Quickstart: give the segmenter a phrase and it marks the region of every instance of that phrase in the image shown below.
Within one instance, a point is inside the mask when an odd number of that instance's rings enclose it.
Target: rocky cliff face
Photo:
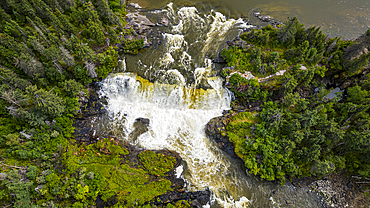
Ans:
[[[234,158],[239,158],[236,154],[234,150],[235,147],[233,143],[229,141],[227,135],[223,135],[222,132],[226,132],[226,126],[228,122],[228,117],[229,119],[232,115],[230,114],[225,114],[225,115],[218,117],[214,118],[208,122],[208,123],[205,128],[206,133],[209,138],[217,143],[218,147],[229,155]]]

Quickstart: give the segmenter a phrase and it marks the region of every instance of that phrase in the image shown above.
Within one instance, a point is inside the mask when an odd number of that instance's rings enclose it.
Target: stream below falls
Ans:
[[[203,190],[208,187],[212,191],[211,202],[204,207],[288,207],[292,204],[296,207],[316,207],[319,199],[305,188],[296,188],[288,182],[283,186],[276,182],[261,181],[259,178],[247,173],[241,161],[233,159],[218,148],[216,144],[205,135],[204,128],[208,121],[217,116],[221,116],[223,111],[230,109],[230,105],[233,95],[222,86],[222,78],[217,76],[221,66],[213,64],[211,59],[217,56],[220,49],[225,46],[225,42],[232,39],[241,33],[242,29],[252,27],[240,19],[231,19],[218,12],[211,10],[199,12],[195,7],[178,7],[170,3],[164,9],[147,11],[146,16],[154,18],[159,18],[165,15],[170,19],[170,27],[153,27],[161,44],[155,45],[135,56],[129,55],[124,55],[117,68],[102,83],[101,95],[108,99],[106,107],[108,114],[99,122],[99,128],[109,132],[113,131],[115,137],[126,140],[137,146],[148,149],[167,149],[179,152],[183,160],[183,171],[181,176],[188,182],[186,188],[190,191]],[[147,132],[140,135],[133,135],[135,127],[134,123],[137,118],[148,118],[150,122]]]

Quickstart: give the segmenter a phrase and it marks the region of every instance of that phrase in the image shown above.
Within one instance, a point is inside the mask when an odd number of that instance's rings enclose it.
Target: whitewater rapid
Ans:
[[[165,9],[152,13],[165,14],[171,20],[170,29],[164,31],[162,36],[163,42],[162,46],[149,52],[133,64],[126,64],[133,57],[127,57],[119,62],[119,68],[102,81],[101,96],[106,98],[108,103],[105,107],[109,114],[109,121],[105,128],[109,129],[118,138],[126,140],[135,145],[148,149],[168,149],[178,152],[183,159],[183,171],[181,177],[187,181],[187,190],[192,191],[203,190],[208,187],[212,191],[211,202],[204,207],[231,207],[240,208],[257,203],[265,207],[280,207],[277,197],[270,195],[272,189],[277,189],[273,183],[263,183],[246,173],[244,168],[240,161],[231,158],[218,148],[214,142],[209,140],[205,133],[205,125],[213,118],[222,115],[223,110],[229,110],[232,98],[232,94],[222,86],[223,80],[219,77],[210,57],[216,57],[225,42],[225,38],[236,37],[242,29],[249,27],[242,19],[228,19],[222,14],[213,10],[206,14],[202,14],[194,7],[188,7],[174,8],[173,4],[169,4]],[[150,120],[148,131],[136,137],[132,136],[135,121],[139,118],[146,118]],[[294,188],[288,186],[280,189],[289,196],[293,196],[298,193]]]

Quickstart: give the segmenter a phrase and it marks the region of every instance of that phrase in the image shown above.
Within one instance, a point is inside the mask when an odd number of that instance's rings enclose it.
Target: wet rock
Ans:
[[[164,17],[162,17],[160,21],[160,25],[161,24],[166,27],[170,26],[169,25],[169,21],[168,18]]]
[[[188,196],[189,194],[189,198],[193,201],[195,201],[195,200],[202,205],[205,205],[209,202],[210,198],[210,192],[208,188],[204,191],[199,191],[187,193]]]
[[[170,203],[174,204],[178,201],[183,200],[185,200],[189,202],[192,206],[193,207],[199,207],[199,208],[207,204],[210,200],[210,192],[208,189],[204,191],[188,192],[169,191],[166,193],[160,196],[156,197],[155,201],[154,199],[154,204],[158,206],[159,205],[164,205]],[[181,180],[183,179],[179,179],[177,180]]]
[[[235,39],[231,41],[227,41],[227,45],[230,47],[232,47],[236,46],[240,48],[244,48],[247,49],[251,46],[250,45],[246,43],[247,42],[243,40],[238,37],[236,38]]]
[[[283,23],[279,22],[270,16],[268,15],[262,15],[261,12],[254,12],[253,15],[263,22],[268,22],[272,25],[275,26],[281,24]]]
[[[185,183],[183,179],[179,178],[175,178],[172,182],[171,188],[175,190],[176,191],[180,192],[184,192],[185,191],[184,186],[185,188]]]
[[[197,199],[191,201],[191,205],[197,207],[202,207],[202,204],[200,202],[199,203]]]
[[[261,16],[261,12],[256,12],[252,14],[258,18]]]
[[[273,18],[268,15],[263,16],[261,13],[262,12],[256,12],[254,13],[253,14],[253,15],[262,21],[267,22],[272,20]]]
[[[309,177],[304,177],[300,178],[292,178],[292,179],[291,183],[295,186],[300,188],[305,187],[306,187],[314,182],[312,181],[315,181],[315,178]]]
[[[268,22],[272,20],[273,18],[267,15],[265,16],[263,16],[259,17],[259,19],[265,22]]]
[[[97,92],[100,88],[99,83],[94,82],[89,84],[88,88],[89,92],[89,97],[84,97],[84,102],[80,102],[80,114],[78,114],[73,125],[75,128],[74,136],[76,141],[83,142],[89,142],[87,143],[93,142],[99,137],[109,136],[107,135],[102,135],[98,128],[96,128],[97,120],[101,119],[107,111],[103,106],[102,102],[103,100],[99,98]]]
[[[129,6],[131,6],[135,8],[136,9],[141,9],[142,8],[139,4],[135,3],[130,3]]]
[[[223,136],[222,133],[223,131],[225,134],[225,130],[227,122],[225,122],[226,119],[231,116],[230,114],[226,114],[226,115],[219,117],[214,118],[207,123],[205,131],[207,135],[211,140],[215,141],[219,148],[221,149],[229,155],[234,158],[239,158],[236,154],[234,150],[235,147],[233,143],[229,141],[228,137],[224,134]]]
[[[141,123],[141,124],[146,126],[147,127],[149,125],[150,121],[150,119],[146,118],[138,118],[134,120],[136,121],[135,122]]]
[[[128,13],[126,16],[126,18],[127,24],[133,26],[133,29],[139,34],[143,34],[149,29],[154,26],[155,26],[155,24],[145,16],[138,13]]]
[[[129,138],[131,138],[135,141],[137,138],[139,136],[144,133],[148,131],[148,128],[150,121],[148,118],[137,118],[134,123],[133,126],[133,131],[130,133]]]
[[[138,13],[140,12],[131,12],[133,13],[128,13],[126,16],[126,20],[127,24],[125,26],[126,29],[132,28],[134,30],[129,34],[125,34],[123,37],[122,43],[120,44],[116,44],[117,48],[118,46],[118,51],[122,51],[124,47],[124,40],[138,40],[142,39],[144,40],[144,44],[142,48],[148,48],[152,46],[153,44],[153,35],[154,33],[152,28],[156,25],[147,17],[144,15]],[[167,20],[163,20],[164,24]]]
[[[213,61],[215,63],[226,63],[226,60],[221,56],[221,52],[220,54],[219,52],[218,57],[214,58]]]

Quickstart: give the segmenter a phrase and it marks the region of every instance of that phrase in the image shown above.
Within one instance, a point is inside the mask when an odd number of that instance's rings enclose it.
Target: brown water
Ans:
[[[164,8],[168,3],[172,2],[176,5],[183,6],[194,6],[201,10],[203,8],[212,8],[232,18],[246,17],[250,19],[251,23],[257,23],[256,19],[251,15],[252,11],[262,11],[262,14],[271,16],[281,21],[285,21],[289,17],[297,17],[300,22],[308,26],[314,25],[321,26],[322,30],[328,35],[332,37],[337,36],[341,36],[346,39],[352,39],[365,32],[370,26],[370,0],[211,0],[207,1],[199,0],[172,0],[133,0],[129,2],[138,3],[146,9],[153,9]]]

